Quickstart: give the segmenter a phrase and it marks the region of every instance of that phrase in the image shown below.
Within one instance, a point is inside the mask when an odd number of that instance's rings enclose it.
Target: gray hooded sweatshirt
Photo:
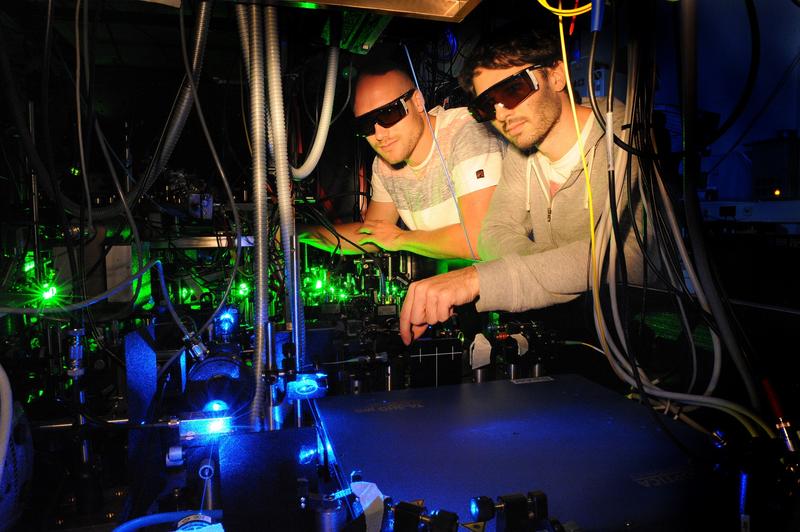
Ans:
[[[534,156],[510,146],[504,161],[503,175],[495,191],[479,237],[479,252],[483,262],[474,264],[479,274],[480,294],[476,307],[480,311],[499,310],[517,312],[567,302],[590,289],[591,265],[588,196],[583,169],[580,163],[551,199],[548,193],[549,185]],[[591,177],[595,232],[608,214],[603,211],[608,194],[607,156],[602,128],[595,121],[584,148]],[[625,239],[625,254],[630,283],[641,283],[643,266],[642,256],[630,224],[627,208],[620,219],[621,231]],[[637,212],[637,218],[641,219],[641,206],[638,191],[638,166],[632,168],[632,204]],[[615,113],[615,129],[619,135],[623,112]]]

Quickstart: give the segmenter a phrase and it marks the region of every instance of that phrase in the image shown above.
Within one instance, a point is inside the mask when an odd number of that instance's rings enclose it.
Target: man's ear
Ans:
[[[412,97],[412,100],[416,108],[419,113],[424,113],[425,107],[425,103],[424,98],[420,90],[418,88]]]
[[[566,87],[566,75],[564,69],[565,67],[563,61],[558,61],[551,68],[547,69],[547,83],[549,83],[552,90],[556,92],[563,91]]]

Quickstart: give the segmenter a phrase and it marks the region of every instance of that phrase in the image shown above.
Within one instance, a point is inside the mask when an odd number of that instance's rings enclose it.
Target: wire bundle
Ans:
[[[655,87],[655,65],[652,46],[634,39],[629,46],[628,69],[628,84],[624,122],[631,125],[618,135],[613,134],[613,107],[614,59],[612,63],[606,114],[602,115],[595,97],[593,82],[594,58],[598,34],[598,29],[592,35],[592,46],[587,77],[590,99],[597,123],[606,130],[606,148],[608,155],[609,194],[602,212],[597,219],[592,211],[591,185],[585,158],[581,158],[589,196],[589,229],[591,240],[591,285],[595,326],[602,350],[615,374],[623,381],[637,391],[636,395],[658,410],[675,413],[678,419],[687,420],[686,407],[707,407],[730,414],[754,437],[763,433],[774,439],[775,431],[752,410],[734,402],[713,396],[719,382],[722,360],[722,347],[719,331],[703,286],[687,249],[664,176],[676,177],[666,163],[669,159],[659,152],[653,139],[651,120]],[[687,389],[682,391],[664,389],[640,365],[630,338],[626,319],[620,307],[627,308],[627,276],[620,218],[627,215],[632,221],[632,230],[646,264],[645,272],[653,272],[675,299],[692,355],[692,375]],[[694,306],[711,330],[713,349],[712,368],[704,387],[698,381],[698,353],[693,341],[688,308]],[[564,66],[567,71],[567,85],[579,144],[581,137],[567,65],[568,61],[564,39],[563,17],[589,12],[591,3],[575,10],[552,9],[544,0],[538,1],[558,16]],[[753,377],[737,365],[753,403],[757,405],[751,385]],[[602,278],[608,282],[610,311],[602,304]],[[684,272],[691,282],[693,294],[684,280]],[[648,292],[645,275],[644,296]],[[697,424],[690,420],[689,424],[697,428]],[[737,105],[734,114],[742,111]]]

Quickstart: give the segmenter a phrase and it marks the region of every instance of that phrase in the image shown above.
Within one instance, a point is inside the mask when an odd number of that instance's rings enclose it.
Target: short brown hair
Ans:
[[[472,82],[477,69],[499,69],[530,64],[540,64],[544,66],[551,66],[560,60],[561,55],[559,42],[554,35],[541,31],[507,26],[498,30],[479,42],[465,62],[459,76],[459,82],[461,86],[470,97],[476,96]]]

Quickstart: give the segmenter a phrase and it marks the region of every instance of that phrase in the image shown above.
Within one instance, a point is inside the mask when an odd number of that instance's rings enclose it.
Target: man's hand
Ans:
[[[358,245],[373,244],[387,251],[397,251],[401,249],[402,242],[402,238],[406,232],[401,229],[395,224],[380,220],[367,220],[361,226],[358,231],[360,234],[367,235],[359,240]]]
[[[400,334],[403,341],[406,345],[410,345],[412,341],[422,335],[429,325],[445,321],[453,315],[453,307],[471,302],[479,296],[480,290],[478,272],[473,266],[469,267],[415,282],[410,285],[400,313]]]

